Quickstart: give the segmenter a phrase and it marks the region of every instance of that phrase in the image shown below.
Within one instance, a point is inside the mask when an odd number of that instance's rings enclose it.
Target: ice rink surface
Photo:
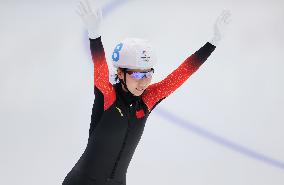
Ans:
[[[176,91],[159,104],[148,119],[143,135],[128,169],[127,178],[127,185],[171,185],[175,184],[214,185],[284,185],[284,96],[284,58],[284,2],[278,0],[242,1],[208,0],[198,1],[186,0],[166,1],[135,0],[101,1],[96,2],[104,8],[104,19],[102,39],[111,73],[111,54],[117,42],[126,37],[140,37],[149,39],[157,49],[158,61],[153,82],[157,82],[163,79],[189,56],[210,40],[213,34],[213,26],[216,19],[223,9],[231,9],[232,21],[224,38],[212,54],[193,76]],[[4,185],[59,185],[81,155],[86,147],[92,107],[94,98],[93,89],[93,65],[90,57],[87,34],[80,19],[75,12],[76,1],[63,1],[1,0],[0,6],[0,183]]]

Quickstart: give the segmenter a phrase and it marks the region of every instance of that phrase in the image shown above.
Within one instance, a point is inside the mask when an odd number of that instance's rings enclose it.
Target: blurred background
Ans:
[[[214,22],[223,9],[229,9],[232,14],[232,21],[223,39],[212,54],[193,76],[176,91],[158,105],[149,117],[142,137],[128,169],[127,178],[127,185],[187,184],[204,185],[284,185],[284,116],[284,77],[283,73],[284,65],[284,2],[277,0],[214,0],[198,0],[153,1],[147,0],[102,0],[94,2],[103,7],[104,22],[102,39],[111,75],[115,72],[111,65],[111,54],[117,42],[126,37],[139,37],[149,39],[157,50],[158,60],[153,83],[163,79],[187,58],[212,38]],[[0,0],[0,7],[0,184],[11,185],[43,185],[60,184],[82,154],[86,146],[94,96],[93,89],[93,66],[90,55],[87,33],[79,17],[75,12],[76,1],[58,0],[41,1],[29,0]]]

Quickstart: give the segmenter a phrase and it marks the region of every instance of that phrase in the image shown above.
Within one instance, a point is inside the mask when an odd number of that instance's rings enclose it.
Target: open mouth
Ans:
[[[136,88],[136,90],[141,91],[145,90],[144,89],[140,89]]]

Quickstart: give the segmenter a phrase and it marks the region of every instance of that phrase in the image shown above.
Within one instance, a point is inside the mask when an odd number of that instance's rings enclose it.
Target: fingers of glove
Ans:
[[[88,6],[89,6],[91,10],[90,10],[96,17],[101,18],[102,16],[101,8],[98,6],[91,5],[93,4],[89,1],[88,2]]]
[[[86,0],[82,0],[79,2],[80,6],[79,6],[81,11],[83,15],[88,15],[92,13],[92,12],[89,6],[88,5]]]
[[[221,14],[216,21],[216,25],[219,26],[222,24],[222,21],[224,17],[224,14]]]
[[[231,14],[229,10],[223,10],[219,17],[217,19],[215,23],[215,27],[224,27],[224,25],[230,24],[228,23],[232,20],[230,18]]]
[[[76,10],[76,13],[80,16],[85,16],[86,14],[87,13],[82,4],[81,1],[78,1],[76,7],[75,12]]]
[[[228,11],[225,16],[224,18],[224,22],[225,24],[229,24],[232,20],[231,17],[231,13]]]
[[[89,0],[85,0],[85,4],[87,9],[89,13],[95,13],[95,12],[91,3]]]
[[[82,1],[78,2],[76,8],[76,12],[81,16],[85,16],[86,15],[86,11],[81,3],[81,2]]]
[[[230,18],[231,14],[229,10],[223,10],[222,15],[220,21],[226,23],[228,23],[228,19]]]
[[[98,7],[92,6],[91,2],[88,0],[80,0],[78,3],[76,12],[81,16],[95,15],[95,17],[97,17],[101,19],[102,17],[102,11],[100,7]]]
[[[101,8],[98,8],[96,13],[98,18],[101,19],[102,19],[103,15],[102,17],[102,12]]]

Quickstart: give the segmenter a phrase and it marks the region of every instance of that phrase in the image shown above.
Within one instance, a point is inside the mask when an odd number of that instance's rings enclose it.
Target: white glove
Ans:
[[[231,14],[229,10],[223,10],[219,17],[217,19],[214,25],[214,35],[210,43],[216,46],[217,46],[220,41],[224,35],[226,30],[228,26],[231,21],[230,16],[231,18]]]
[[[85,26],[88,31],[88,34],[89,38],[94,39],[95,39],[101,36],[101,32],[100,29],[103,17],[102,16],[102,11],[100,7],[91,6],[91,4],[89,0],[80,0],[78,5],[76,13],[77,12],[81,18]]]

